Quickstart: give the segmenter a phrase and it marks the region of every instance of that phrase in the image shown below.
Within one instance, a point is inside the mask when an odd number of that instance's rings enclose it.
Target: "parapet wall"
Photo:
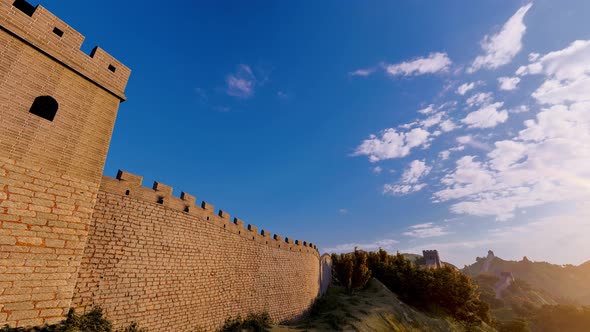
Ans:
[[[116,179],[104,177],[100,188],[78,279],[73,304],[81,310],[93,305],[100,305],[118,327],[134,321],[153,331],[191,331],[197,327],[207,330],[217,329],[229,316],[246,315],[251,312],[267,311],[276,322],[297,318],[307,310],[320,291],[320,263],[318,251],[313,244],[280,236],[263,230],[259,233],[253,224],[245,228],[241,219],[230,220],[230,215],[221,210],[216,213],[212,205],[204,202],[198,207],[194,197],[185,193],[179,198],[172,196],[172,188],[156,182],[152,189],[141,186],[141,177],[120,171]]]
[[[40,5],[32,8],[26,1],[1,0],[0,5],[0,28],[16,36],[38,50],[54,59],[123,100],[125,99],[124,90],[130,75],[130,69],[97,46],[89,56],[80,50],[85,37]]]

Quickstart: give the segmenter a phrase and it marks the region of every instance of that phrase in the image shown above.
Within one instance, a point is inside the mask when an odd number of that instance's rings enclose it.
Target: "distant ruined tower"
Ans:
[[[440,260],[439,255],[437,250],[423,250],[423,256],[425,260],[426,267],[429,268],[440,268],[442,265]]]
[[[25,326],[58,322],[70,307],[79,267],[88,235],[88,230],[119,105],[125,98],[124,91],[131,71],[100,48],[95,48],[89,56],[80,50],[84,37],[41,6],[35,7],[23,0],[0,0],[0,261],[0,325]]]

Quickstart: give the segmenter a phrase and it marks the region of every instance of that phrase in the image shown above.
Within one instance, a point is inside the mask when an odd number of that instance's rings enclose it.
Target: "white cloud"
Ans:
[[[590,101],[569,105],[558,105],[547,108],[538,113],[535,120],[524,121],[525,128],[514,139],[499,141],[494,144],[494,149],[487,154],[487,160],[478,163],[473,156],[462,157],[457,163],[456,169],[440,181],[447,187],[434,194],[441,201],[459,199],[451,207],[451,212],[481,216],[495,216],[499,220],[506,220],[512,218],[516,209],[538,206],[554,202],[573,202],[590,200],[590,127]]]
[[[404,171],[401,180],[405,183],[416,183],[423,177],[429,174],[432,168],[432,167],[427,166],[424,160],[415,160],[410,163],[409,167]]]
[[[248,65],[241,64],[238,69],[236,73],[228,75],[226,78],[227,89],[226,91],[228,95],[240,98],[248,98],[252,97],[255,91],[255,86],[257,81],[251,69]]]
[[[409,227],[409,231],[402,233],[403,235],[411,237],[420,238],[426,238],[437,237],[449,234],[444,227],[436,225],[431,222],[429,223],[419,224]]]
[[[532,95],[538,102],[545,104],[557,104],[573,102],[590,101],[590,65],[590,40],[577,40],[564,49],[548,53],[529,65],[520,67],[517,71],[517,75],[538,74],[544,74],[547,79]]]
[[[450,156],[450,151],[448,150],[444,150],[439,153],[439,157],[443,160],[447,160]]]
[[[508,112],[505,110],[498,111],[498,109],[502,107],[504,103],[498,102],[483,107],[476,111],[470,113],[460,122],[467,124],[469,128],[491,128],[496,126],[501,123],[505,122],[508,118]]]
[[[513,59],[515,55],[519,53],[522,47],[522,38],[526,30],[526,27],[523,21],[525,15],[532,6],[532,3],[522,7],[508,20],[497,34],[490,36],[486,35],[481,42],[481,46],[485,54],[476,57],[468,71],[474,72],[482,68],[493,69],[497,68],[508,63]]]
[[[419,110],[416,112],[423,114],[429,114],[433,112],[434,112],[435,109],[433,104],[431,104],[424,108]]]
[[[458,128],[457,125],[450,120],[445,120],[440,123],[440,127],[443,132],[448,132]]]
[[[528,106],[524,105],[520,105],[520,106],[510,109],[509,112],[510,113],[516,114],[521,113],[529,112],[530,110]]]
[[[544,74],[546,79],[533,94],[537,101],[545,106],[536,114],[536,118],[524,121],[524,128],[513,139],[495,142],[494,149],[487,154],[487,160],[476,164],[458,164],[454,172],[443,179],[447,187],[434,195],[441,200],[459,199],[450,209],[455,212],[481,216],[495,216],[500,220],[511,219],[517,209],[539,206],[549,203],[590,201],[590,117],[590,99],[582,90],[590,91],[590,86],[579,91],[573,88],[584,86],[590,78],[590,41],[576,41],[564,49],[533,58],[535,62],[518,70],[520,75],[537,74]],[[454,177],[467,171],[478,174],[479,178],[471,179],[462,184]],[[480,185],[485,178],[485,186]],[[466,186],[472,189],[466,191]]]
[[[486,93],[479,93],[475,94],[467,99],[466,103],[469,107],[485,105],[491,103],[492,99],[492,93],[488,92]]]
[[[378,166],[377,166],[373,168],[373,173],[378,174],[380,174],[382,171],[382,167]]]
[[[353,71],[348,74],[351,76],[357,76],[366,77],[370,75],[375,72],[375,69],[373,68],[367,68],[365,69],[360,69]]]
[[[469,135],[464,135],[466,136],[462,136],[456,137],[456,141],[462,145],[457,147],[449,149],[452,151],[463,151],[465,145],[478,149],[488,151],[492,150],[491,149],[489,145],[485,143],[480,141]]]
[[[384,185],[383,193],[386,194],[403,195],[419,191],[427,185],[423,183],[419,183],[421,179],[429,174],[432,169],[432,167],[426,165],[425,161],[421,160],[413,160],[404,172],[401,177],[399,184],[388,184]]]
[[[404,129],[411,129],[411,128],[416,126],[418,123],[417,121],[413,121],[413,122],[400,125],[397,127]]]
[[[426,119],[421,121],[420,124],[425,128],[429,128],[440,123],[444,114],[442,111],[431,116]]]
[[[412,184],[414,185],[408,184],[385,184],[383,190],[383,194],[398,195],[405,195],[419,191],[426,187],[426,184],[422,183],[418,183],[420,184]]]
[[[457,88],[456,93],[460,95],[464,95],[469,91],[476,87],[476,82],[471,82],[469,83],[465,83],[461,85]]]
[[[385,66],[386,72],[390,75],[394,76],[399,75],[407,76],[416,75],[429,74],[448,71],[449,68],[452,62],[446,53],[435,52],[437,53],[432,53],[427,57],[416,58],[415,60]]]
[[[502,77],[498,78],[499,85],[499,89],[501,90],[508,91],[515,90],[520,82],[521,79],[518,77]]]
[[[472,139],[470,135],[469,137],[468,135],[466,136],[460,136],[456,138],[457,142],[461,144],[465,144],[469,143]]]
[[[435,193],[435,197],[443,201],[460,198],[481,192],[495,183],[494,178],[484,170],[482,168],[482,163],[475,161],[475,156],[465,156],[456,161],[457,166],[455,172],[446,175],[440,182],[448,187]]]
[[[427,146],[430,133],[422,128],[415,128],[406,132],[400,132],[392,128],[381,131],[379,136],[375,135],[371,135],[368,139],[364,140],[357,148],[352,156],[368,155],[371,162],[376,162],[382,160],[398,158],[404,157],[408,155],[412,149],[421,146]]]
[[[347,215],[349,214],[349,210],[344,208],[342,208],[338,210],[338,214],[342,216]]]
[[[537,60],[540,56],[540,54],[539,53],[535,53],[533,52],[528,55],[528,60],[531,62],[533,62]]]

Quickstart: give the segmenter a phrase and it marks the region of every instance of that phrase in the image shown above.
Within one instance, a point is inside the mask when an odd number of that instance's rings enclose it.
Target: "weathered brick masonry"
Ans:
[[[309,243],[282,238],[251,226],[245,228],[239,219],[230,220],[226,212],[215,213],[211,204],[195,205],[195,197],[183,193],[180,198],[172,197],[172,188],[158,183],[151,190],[141,186],[141,178],[121,171],[117,178],[101,177],[120,101],[125,100],[124,90],[131,71],[98,47],[89,56],[79,50],[84,37],[41,6],[33,7],[22,0],[0,0],[0,325],[25,326],[58,322],[71,306],[83,310],[100,304],[117,327],[135,321],[153,331],[187,331],[196,327],[210,330],[222,324],[227,316],[265,310],[277,321],[294,318],[303,313],[329,278],[327,273],[320,274],[320,262],[317,248]]]
[[[184,193],[178,198],[171,196],[171,187],[156,183],[153,190],[140,186],[140,177],[120,172],[117,180],[105,177],[102,183],[76,288],[75,305],[81,307],[91,304],[100,304],[118,326],[135,321],[153,331],[188,331],[197,327],[209,330],[219,327],[227,317],[239,314],[244,316],[251,312],[267,311],[276,322],[298,317],[307,309],[319,291],[319,255],[314,245],[283,238],[263,230],[259,232],[251,224],[247,229],[239,218],[232,220],[224,210],[216,214],[212,206],[206,203],[196,207],[194,197]]]
[[[0,5],[0,250],[0,324],[24,326],[55,322],[60,319],[70,306],[78,270],[87,238],[88,230],[117,111],[130,70],[98,48],[92,57],[80,51],[82,36],[42,7],[27,13],[13,6],[13,1],[1,0]],[[60,105],[54,118],[50,120],[29,112],[37,97],[50,96]],[[109,71],[109,66],[117,67],[115,72]],[[59,29],[61,36],[55,33]]]

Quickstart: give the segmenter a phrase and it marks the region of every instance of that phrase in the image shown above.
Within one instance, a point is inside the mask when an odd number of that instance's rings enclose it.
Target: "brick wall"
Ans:
[[[121,172],[117,179],[105,177],[101,186],[77,283],[74,305],[82,308],[99,304],[118,327],[135,321],[153,331],[191,331],[196,328],[212,330],[218,327],[230,316],[240,314],[244,316],[251,312],[268,311],[275,322],[296,318],[307,310],[319,292],[319,254],[313,244],[270,235],[267,231],[258,232],[255,227],[245,228],[240,220],[230,221],[227,212],[214,213],[213,207],[206,203],[196,207],[194,197],[183,193],[183,199],[171,196],[172,188],[158,183],[151,189],[139,186],[142,178]]]
[[[79,266],[86,241],[87,229],[98,188],[96,184],[23,162],[0,158],[0,323],[15,326],[38,325],[60,321],[70,306]]]
[[[89,225],[117,112],[130,71],[99,48],[92,57],[79,50],[84,37],[39,5],[31,17],[12,5],[14,1],[0,0],[0,325],[26,326],[59,321],[70,306]],[[50,96],[56,100],[59,107],[52,121],[28,112],[38,96]],[[64,33],[60,37],[52,31],[59,29]],[[115,72],[108,70],[109,65],[118,66]]]

